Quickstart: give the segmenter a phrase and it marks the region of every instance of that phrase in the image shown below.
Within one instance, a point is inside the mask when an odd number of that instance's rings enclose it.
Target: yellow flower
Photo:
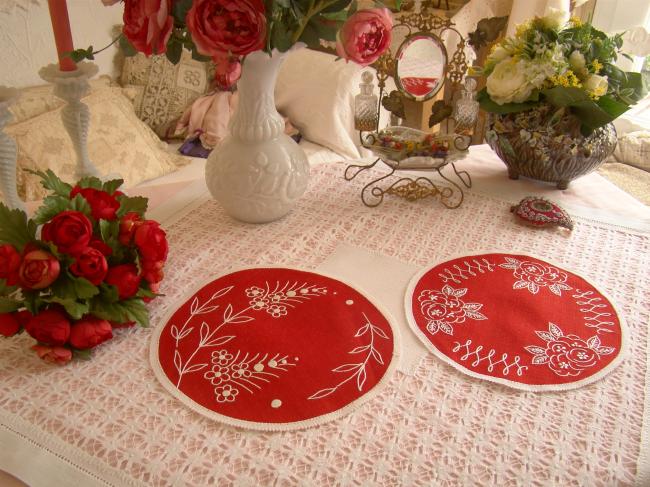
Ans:
[[[518,25],[517,24],[515,32],[515,36],[519,38],[524,37],[526,33],[532,26],[532,20],[528,20]]]
[[[597,60],[599,59],[594,59],[591,64],[591,66],[595,74],[597,74],[602,70],[603,66],[604,65]]]
[[[578,28],[583,26],[584,24],[581,19],[575,16],[570,17],[570,21],[573,25],[573,27]]]
[[[563,74],[550,77],[550,80],[553,86],[572,87],[583,87],[579,79],[572,70],[568,70]]]

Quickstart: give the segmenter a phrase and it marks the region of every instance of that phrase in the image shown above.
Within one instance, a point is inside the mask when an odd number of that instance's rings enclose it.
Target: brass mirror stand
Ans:
[[[430,119],[429,128],[451,117],[453,110],[444,100],[451,100],[453,91],[458,91],[468,68],[465,52],[466,42],[451,20],[436,15],[427,8],[419,12],[403,14],[394,20],[393,37],[397,38],[396,32],[406,33],[404,40],[391,48],[371,65],[377,72],[379,94],[376,118],[378,131],[379,117],[382,106],[397,118],[408,119],[402,125],[419,129],[422,125],[421,121],[409,120],[410,105],[417,104],[432,98],[445,86],[445,99],[436,102]],[[458,208],[464,200],[464,189],[472,188],[471,177],[467,172],[458,170],[455,164],[462,157],[462,153],[449,154],[446,161],[430,166],[422,176],[411,174],[404,175],[404,171],[414,169],[405,159],[386,157],[381,150],[375,150],[367,144],[368,139],[375,141],[382,136],[381,132],[367,135],[364,139],[363,131],[368,129],[368,124],[361,123],[355,119],[356,129],[360,131],[360,138],[363,146],[369,148],[379,156],[375,161],[367,165],[353,164],[346,168],[344,175],[346,181],[351,181],[368,171],[368,180],[361,192],[361,200],[367,207],[376,207],[383,202],[385,195],[398,196],[410,201],[428,198],[438,199],[445,208]],[[408,91],[408,84],[398,76],[400,62],[409,46],[420,39],[431,39],[441,50],[439,59],[444,59],[444,65],[434,73],[417,81],[429,81],[431,90],[423,92]],[[440,37],[446,32],[454,31],[459,37],[455,52],[450,57]],[[455,135],[447,138],[454,148],[464,152],[469,145],[469,136]],[[386,93],[387,78],[394,78],[399,89]],[[453,174],[444,175],[448,165],[452,168]]]

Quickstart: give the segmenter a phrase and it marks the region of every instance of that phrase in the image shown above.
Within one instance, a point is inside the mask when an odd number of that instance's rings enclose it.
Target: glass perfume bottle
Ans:
[[[376,131],[378,128],[378,97],[374,93],[373,74],[369,71],[364,71],[361,76],[362,82],[359,86],[361,92],[355,96],[355,129],[361,131]]]
[[[452,116],[456,123],[456,131],[466,130],[468,131],[472,129],[478,120],[479,108],[479,103],[476,99],[476,93],[477,83],[475,79],[471,78],[466,78],[463,89],[461,94],[461,98],[456,101]]]

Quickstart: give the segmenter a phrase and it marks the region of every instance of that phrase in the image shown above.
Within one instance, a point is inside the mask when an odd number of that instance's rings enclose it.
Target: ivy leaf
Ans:
[[[44,188],[49,190],[60,196],[68,197],[72,189],[71,185],[62,181],[53,171],[49,169],[44,172],[42,171],[35,171],[27,169],[26,171],[39,177],[42,179],[41,184]]]
[[[22,307],[22,302],[14,299],[3,296],[0,296],[0,314],[6,313],[10,313],[15,311]]]
[[[24,211],[17,209],[10,210],[6,205],[0,202],[0,243],[5,243],[13,245],[20,253],[28,242],[35,240],[36,224],[32,221],[28,220],[26,213]]]
[[[117,199],[120,204],[120,207],[117,212],[117,216],[121,217],[130,212],[134,212],[138,213],[142,218],[147,210],[148,202],[147,198],[143,197],[136,197],[118,196]]]
[[[111,180],[104,183],[101,189],[111,195],[117,190],[119,189],[124,182],[124,180],[122,179],[113,179],[115,180]]]
[[[91,310],[92,314],[102,319],[122,323],[134,321],[143,327],[147,327],[149,323],[148,311],[144,303],[141,299],[137,298],[125,300],[114,303],[106,303],[96,298],[92,302]]]

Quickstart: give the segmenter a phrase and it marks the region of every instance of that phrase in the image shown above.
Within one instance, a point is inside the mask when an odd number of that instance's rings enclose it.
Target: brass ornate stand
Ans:
[[[450,209],[459,208],[464,199],[464,192],[463,187],[467,189],[471,188],[472,184],[471,178],[468,172],[457,169],[454,161],[428,171],[434,171],[442,181],[435,181],[431,177],[415,176],[398,177],[396,173],[408,170],[399,167],[399,163],[389,164],[378,157],[374,162],[367,165],[350,165],[345,169],[344,177],[346,181],[352,181],[360,174],[375,167],[380,162],[388,168],[389,172],[373,180],[364,187],[361,192],[361,200],[367,207],[376,207],[382,203],[385,195],[399,196],[409,201],[414,201],[431,197],[438,198],[441,204]],[[444,174],[443,169],[447,166],[452,166],[457,182]]]

